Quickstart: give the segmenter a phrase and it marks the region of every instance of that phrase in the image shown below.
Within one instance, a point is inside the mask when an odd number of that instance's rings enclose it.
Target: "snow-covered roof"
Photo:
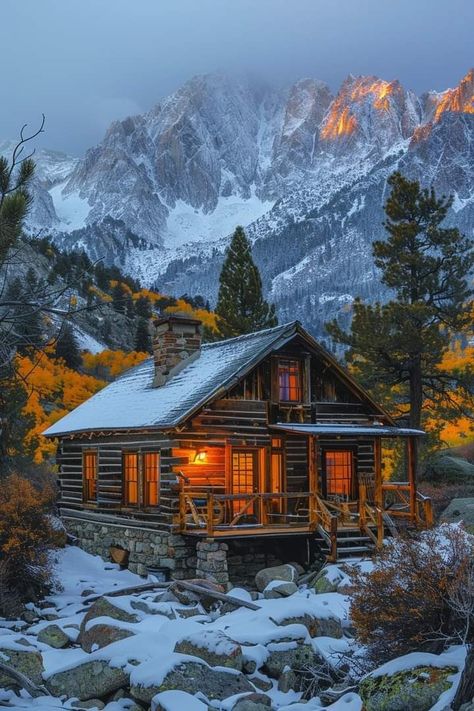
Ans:
[[[43,434],[47,436],[55,436],[84,431],[109,430],[125,430],[137,428],[153,428],[162,429],[175,426],[222,391],[229,389],[268,352],[283,345],[296,334],[298,329],[304,332],[297,321],[280,326],[220,342],[203,345],[199,356],[162,386],[153,388],[154,370],[153,358],[148,359],[124,374],[48,428]]]
[[[422,436],[426,433],[422,430],[410,428],[403,428],[392,426],[388,426],[377,424],[367,425],[327,424],[276,423],[272,428],[283,431],[298,434],[329,435],[338,435],[369,436],[378,435],[386,437],[413,436]]]

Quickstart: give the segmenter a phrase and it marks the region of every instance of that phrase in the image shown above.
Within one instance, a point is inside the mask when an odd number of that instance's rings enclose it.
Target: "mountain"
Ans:
[[[371,259],[371,242],[383,235],[383,204],[386,197],[386,179],[396,169],[455,198],[448,220],[474,236],[474,70],[470,70],[457,87],[417,97],[396,81],[349,75],[334,97],[324,82],[305,78],[286,89],[277,89],[251,79],[238,81],[218,74],[195,77],[147,113],[112,123],[102,142],[77,161],[65,156],[38,156],[39,169],[35,188],[38,204],[31,218],[32,227],[44,226],[63,248],[84,247],[92,259],[104,257],[144,283],[174,294],[199,293],[212,300],[216,295],[217,278],[228,237],[237,223],[247,227],[269,296],[276,301],[281,319],[297,316],[321,336],[323,322],[338,313],[349,316],[352,299],[358,294],[368,299],[385,298]]]

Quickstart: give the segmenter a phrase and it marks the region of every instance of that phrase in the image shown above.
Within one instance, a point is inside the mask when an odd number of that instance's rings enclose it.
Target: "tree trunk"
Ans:
[[[474,647],[471,645],[468,650],[468,654],[467,654],[464,668],[456,695],[452,704],[453,709],[458,710],[462,704],[469,702],[474,698]]]
[[[423,399],[422,376],[421,361],[421,357],[419,354],[414,357],[412,366],[410,372],[409,390],[410,402],[410,409],[409,422],[411,428],[420,429],[421,425],[421,418]]]

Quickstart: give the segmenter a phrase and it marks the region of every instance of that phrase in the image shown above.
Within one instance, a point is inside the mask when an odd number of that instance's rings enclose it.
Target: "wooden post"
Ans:
[[[366,485],[362,483],[359,486],[359,525],[362,532],[366,527],[367,523],[366,514],[366,502],[367,498],[366,489]]]
[[[330,529],[330,554],[329,559],[332,563],[337,561],[337,516],[331,516]]]
[[[433,528],[433,514],[432,501],[430,498],[426,498],[423,500],[424,518],[425,524],[427,528]]]
[[[380,549],[383,545],[384,535],[383,512],[378,506],[376,509],[377,531],[377,548]]]
[[[182,488],[179,493],[179,526],[180,532],[184,532],[186,524],[185,511],[186,507],[185,494]]]
[[[380,436],[374,439],[374,479],[375,477],[374,486],[374,504],[382,509],[384,508],[382,482],[382,460],[381,453],[382,449]]]
[[[416,525],[416,510],[417,502],[416,479],[416,443],[414,437],[409,437],[407,441],[407,457],[408,479],[410,489],[409,493],[410,507],[410,517],[413,524]]]
[[[212,492],[207,493],[207,529],[208,537],[213,537],[214,530],[214,496]]]
[[[317,468],[318,446],[318,442],[317,437],[309,436],[308,441],[308,461],[309,465],[308,470],[309,498],[309,521],[311,530],[315,528],[317,519],[316,510],[317,503],[316,500],[316,496],[318,492],[318,473]]]

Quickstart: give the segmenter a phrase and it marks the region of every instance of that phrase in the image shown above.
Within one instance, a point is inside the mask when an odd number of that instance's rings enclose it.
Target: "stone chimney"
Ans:
[[[155,372],[153,387],[159,387],[191,362],[199,357],[201,345],[201,321],[180,313],[176,313],[154,321],[155,330],[153,340],[153,349]]]

